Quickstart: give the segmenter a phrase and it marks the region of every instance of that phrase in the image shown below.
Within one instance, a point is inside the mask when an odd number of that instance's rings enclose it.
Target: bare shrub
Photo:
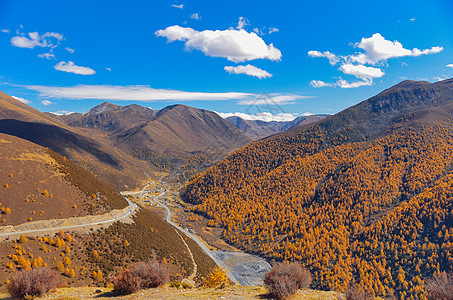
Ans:
[[[57,272],[47,268],[38,268],[34,269],[28,270],[18,272],[13,275],[7,287],[8,290],[11,295],[16,298],[24,298],[27,296],[40,296],[42,295],[51,289],[56,288],[58,284],[58,276]]]
[[[268,288],[271,295],[277,299],[284,299],[287,297],[296,293],[298,289],[304,288],[308,288],[310,286],[312,279],[311,273],[306,269],[298,262],[294,263],[279,263],[274,266],[265,276],[264,282]]]
[[[118,276],[113,279],[114,291],[120,294],[130,294],[142,289],[154,288],[162,285],[169,281],[169,272],[167,267],[163,264],[154,259],[148,262],[144,262],[132,264],[129,269],[122,271]]]
[[[442,272],[440,275],[436,275],[432,278],[427,281],[428,299],[433,300],[453,300],[453,274],[447,274],[446,272]]]
[[[347,290],[345,296],[346,300],[370,300],[374,299],[374,298],[371,292],[363,289],[356,284],[352,282],[349,282]]]

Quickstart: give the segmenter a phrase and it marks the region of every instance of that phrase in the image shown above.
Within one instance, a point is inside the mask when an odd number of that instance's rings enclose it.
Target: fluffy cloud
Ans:
[[[368,86],[373,84],[373,78],[379,78],[385,75],[383,69],[364,65],[383,65],[388,59],[402,57],[406,57],[410,56],[414,57],[418,56],[438,53],[443,51],[443,47],[437,46],[427,49],[421,50],[417,48],[409,49],[404,48],[400,42],[386,40],[380,33],[376,33],[368,38],[362,38],[360,42],[354,44],[355,47],[363,50],[363,52],[357,54],[342,56],[334,54],[328,51],[322,52],[313,50],[308,52],[308,55],[312,57],[323,57],[328,59],[331,65],[335,65],[341,63],[339,70],[345,74],[355,76],[360,81],[351,82],[341,79],[334,83],[329,83],[319,80],[312,80],[310,83],[311,86],[316,88],[323,87],[331,87],[338,86],[342,88],[354,88],[362,86]]]
[[[256,67],[249,64],[245,66],[240,65],[240,66],[235,67],[231,66],[225,66],[224,70],[231,74],[231,73],[238,74],[244,74],[257,77],[261,79],[264,78],[268,78],[272,77],[272,74],[271,74],[266,71]]]
[[[1,32],[6,33],[10,33],[10,30],[8,29],[1,29]]]
[[[42,104],[46,106],[53,104],[51,101],[47,100],[42,100],[41,103]]]
[[[453,64],[447,64],[446,67],[453,68]]]
[[[355,88],[363,86],[371,86],[373,83],[374,82],[370,79],[365,79],[360,81],[350,82],[347,81],[342,79],[339,79],[335,84],[342,88]]]
[[[183,9],[185,5],[183,4],[177,5],[173,4],[172,7],[179,8],[179,9]]]
[[[418,56],[438,53],[442,51],[443,47],[436,46],[429,49],[422,50],[415,48],[411,50],[405,49],[401,43],[397,41],[393,41],[386,40],[380,33],[375,33],[369,38],[362,38],[361,42],[355,44],[355,46],[365,51],[365,53],[349,56],[349,59],[354,62],[357,62],[361,64],[376,64],[380,62],[385,61],[391,58],[403,57],[410,56]]]
[[[385,73],[379,68],[372,67],[368,67],[363,65],[344,64],[338,69],[344,73],[350,75],[352,75],[358,78],[378,78],[383,77]]]
[[[71,47],[66,47],[65,50],[67,50],[70,54],[71,52],[71,54],[75,52],[75,49],[69,48]]]
[[[275,121],[282,122],[293,121],[296,117],[297,119],[298,114],[292,113],[279,113],[275,115],[269,112],[265,112],[254,114],[256,115],[238,112],[232,113],[225,113],[215,112],[223,118],[233,117],[239,117],[244,120],[254,120],[252,121],[258,120],[268,122]]]
[[[195,13],[191,15],[191,18],[196,20],[200,20],[201,18],[198,13]]]
[[[79,85],[68,87],[59,87],[32,85],[23,87],[37,91],[41,97],[71,99],[97,99],[146,101],[169,101],[173,100],[180,101],[205,100],[226,100],[252,98],[254,94],[232,92],[222,93],[189,92],[183,91],[163,89],[155,89],[148,86],[137,85],[133,86],[92,85]]]
[[[39,54],[38,57],[43,58],[50,60],[52,59],[56,59],[54,54],[52,53],[42,53],[44,54]]]
[[[28,100],[20,97],[12,96],[11,97],[25,104],[29,104],[32,102]]]
[[[267,45],[262,38],[253,32],[248,32],[243,29],[212,30],[198,31],[191,28],[175,25],[155,32],[156,36],[161,37],[166,37],[169,42],[180,41],[184,41],[186,49],[194,49],[202,51],[205,55],[215,57],[223,57],[234,62],[241,62],[258,59],[267,59],[277,61],[281,60],[281,52],[271,44]],[[238,27],[243,26],[239,24]]]
[[[48,47],[53,48],[54,46],[52,40],[60,41],[64,38],[62,34],[57,33],[53,32],[48,32],[42,35],[37,32],[29,32],[28,37],[25,35],[19,35],[12,38],[11,41],[12,45],[17,47],[33,49],[35,47]]]
[[[85,75],[91,75],[96,74],[94,70],[88,67],[79,66],[75,65],[72,61],[68,61],[67,63],[64,61],[62,61],[53,67],[57,70],[76,74]]]

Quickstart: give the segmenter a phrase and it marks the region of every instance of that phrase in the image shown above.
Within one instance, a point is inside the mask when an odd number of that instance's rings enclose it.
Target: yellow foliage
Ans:
[[[223,288],[231,284],[231,282],[223,268],[217,267],[215,269],[211,271],[207,277],[208,278],[204,278],[203,283],[204,286],[210,288]]]

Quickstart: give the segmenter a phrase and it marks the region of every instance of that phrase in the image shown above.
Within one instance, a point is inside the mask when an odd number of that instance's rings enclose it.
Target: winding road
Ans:
[[[76,228],[94,226],[110,223],[123,219],[127,217],[133,213],[138,207],[136,204],[125,197],[125,199],[129,205],[129,209],[123,215],[113,218],[107,220],[103,220],[95,222],[88,222],[80,224],[73,225],[67,226],[47,227],[43,228],[29,230],[25,230],[9,232],[1,232],[0,237],[7,237],[13,235],[17,235],[24,234],[24,235],[42,232],[48,231],[72,229]],[[79,219],[86,218],[86,217],[72,218],[68,218],[75,222]],[[27,223],[25,224],[33,226],[33,223]],[[96,215],[92,217],[97,217]],[[41,221],[36,221],[39,222]]]
[[[187,236],[197,243],[202,250],[219,266],[223,268],[226,272],[231,281],[232,281],[236,284],[240,283],[239,282],[232,273],[229,269],[222,261],[215,257],[207,247],[196,237],[187,230],[174,223],[171,219],[172,213],[168,206],[157,199],[161,197],[166,194],[165,190],[158,195],[153,198],[153,201],[165,209],[167,213],[166,216],[166,221],[178,230],[182,232]],[[141,191],[144,192],[144,189]]]

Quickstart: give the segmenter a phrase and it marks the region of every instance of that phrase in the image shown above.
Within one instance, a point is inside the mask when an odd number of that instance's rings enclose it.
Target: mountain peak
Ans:
[[[85,113],[83,114],[86,115],[96,115],[105,112],[111,111],[115,111],[121,108],[122,107],[108,102],[104,102],[94,107]]]

